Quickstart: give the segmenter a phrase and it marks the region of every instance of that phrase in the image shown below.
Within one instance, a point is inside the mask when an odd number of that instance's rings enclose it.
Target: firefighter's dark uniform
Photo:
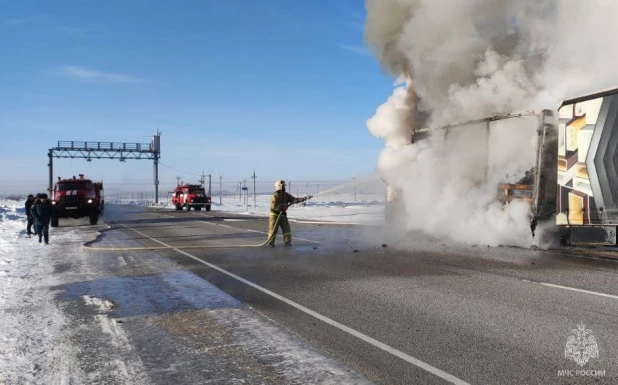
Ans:
[[[281,227],[284,239],[284,244],[287,246],[291,245],[292,235],[286,212],[289,205],[306,201],[310,197],[296,198],[283,190],[278,190],[273,193],[270,202],[269,233],[269,245],[274,246],[276,235],[278,232],[278,227]],[[276,227],[277,222],[277,218],[279,218],[279,223]]]

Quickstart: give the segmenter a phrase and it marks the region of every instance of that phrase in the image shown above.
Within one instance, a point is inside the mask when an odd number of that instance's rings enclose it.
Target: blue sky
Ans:
[[[9,193],[15,184],[45,186],[47,182],[47,150],[60,140],[148,142],[159,124],[162,133],[161,183],[175,184],[177,174],[188,180],[203,170],[230,181],[249,177],[255,169],[259,179],[320,180],[345,179],[373,172],[382,143],[368,132],[364,122],[391,93],[393,80],[386,76],[364,46],[362,31],[365,13],[362,0],[243,0],[159,1],[150,0],[68,1],[0,0],[0,47],[3,59],[0,63],[0,142],[0,193]],[[72,175],[82,172],[91,177],[147,191],[152,180],[152,162],[97,160],[55,160],[57,175]]]

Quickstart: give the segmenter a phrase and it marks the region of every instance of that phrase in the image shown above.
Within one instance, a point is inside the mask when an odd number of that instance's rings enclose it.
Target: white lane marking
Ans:
[[[118,262],[121,267],[123,267],[127,266],[127,264],[124,258],[122,257],[124,256],[119,256],[118,258]]]
[[[217,266],[201,259],[191,254],[171,246],[125,225],[121,225],[155,242],[171,249],[190,258],[239,281],[279,300],[317,319],[368,343],[382,350],[424,370],[453,384],[460,385],[470,385],[470,384],[458,378],[424,362],[401,351],[349,327],[331,319],[304,306],[278,294]]]
[[[556,288],[573,291],[578,292],[605,297],[614,299],[618,299],[618,296],[604,293],[597,292],[581,289],[564,286],[554,284],[539,282],[528,281],[528,282],[537,283],[544,286]]]

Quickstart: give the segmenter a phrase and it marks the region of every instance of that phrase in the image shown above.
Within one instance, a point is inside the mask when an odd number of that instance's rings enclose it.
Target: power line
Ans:
[[[201,174],[199,174],[183,171],[173,167],[165,164],[161,162],[159,162],[159,164],[170,169],[181,173],[184,174],[199,176],[201,176]]]

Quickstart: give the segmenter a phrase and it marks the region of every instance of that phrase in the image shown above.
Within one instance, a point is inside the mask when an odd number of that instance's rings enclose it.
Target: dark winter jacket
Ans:
[[[50,200],[45,201],[47,202],[40,202],[34,205],[32,211],[33,215],[38,222],[42,224],[47,224],[50,222],[53,212],[53,207]]]
[[[27,199],[25,203],[25,212],[28,217],[31,216],[31,208],[34,202],[34,199]]]
[[[35,222],[35,223],[39,223],[39,221],[37,212],[37,208],[40,204],[40,199],[36,197],[31,206],[30,212]]]

